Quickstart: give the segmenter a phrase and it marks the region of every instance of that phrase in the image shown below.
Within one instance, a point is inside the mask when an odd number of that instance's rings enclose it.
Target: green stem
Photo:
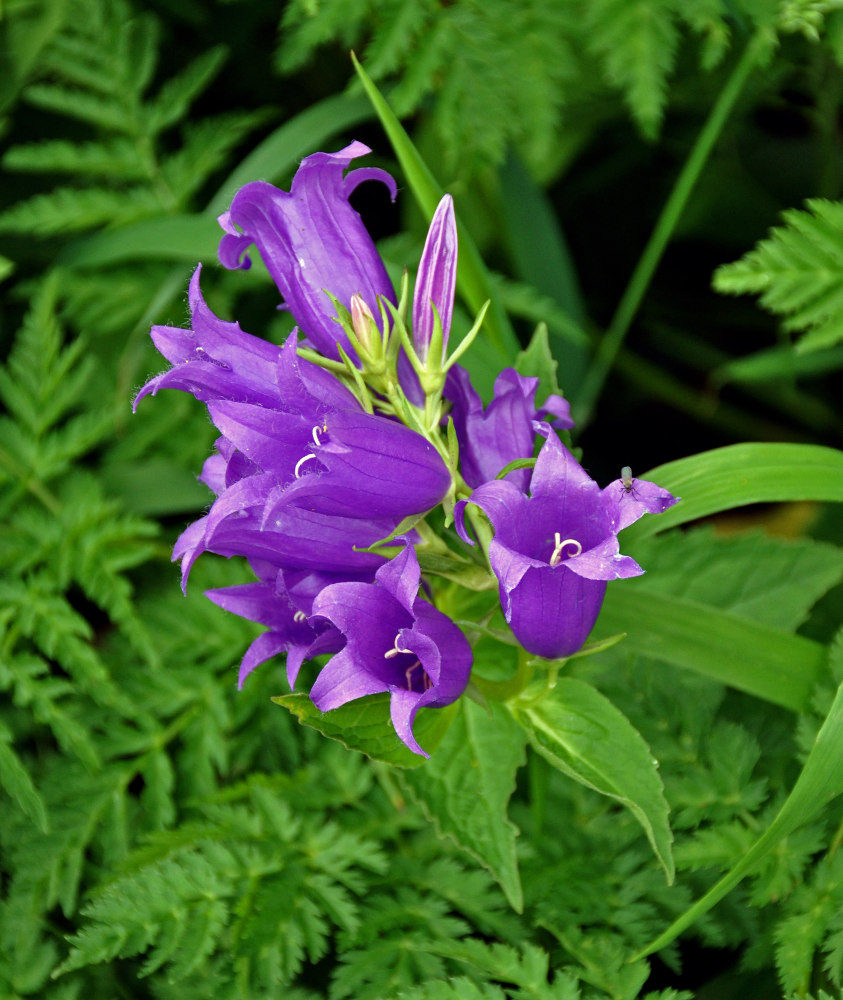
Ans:
[[[768,34],[758,31],[750,40],[733,70],[710,113],[667,200],[599,347],[582,386],[577,417],[579,427],[587,423],[616,357],[647,290],[666,247],[677,225],[693,189],[751,72],[769,50]]]

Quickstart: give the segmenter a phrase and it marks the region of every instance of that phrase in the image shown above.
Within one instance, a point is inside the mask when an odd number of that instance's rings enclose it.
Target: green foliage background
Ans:
[[[838,782],[769,848],[749,876],[654,958],[636,957],[744,856],[779,814],[827,716],[821,747],[843,745],[833,699],[843,677],[841,511],[843,472],[828,456],[841,444],[840,369],[843,358],[842,4],[809,0],[388,0],[293,0],[281,7],[258,0],[6,0],[0,22],[0,288],[0,630],[0,996],[14,998],[318,998],[366,1000],[728,1000],[729,996],[840,998],[843,975],[843,823]],[[352,47],[405,124],[493,272],[503,331],[469,362],[484,389],[540,320],[547,323],[559,380],[581,415],[586,464],[600,480],[741,440],[821,446],[824,465],[800,460],[816,452],[740,451],[663,472],[681,482],[687,519],[760,500],[812,501],[756,510],[720,526],[633,533],[625,546],[649,572],[609,598],[597,632],[630,631],[630,639],[568,666],[569,695],[591,683],[629,718],[658,761],[673,832],[676,882],[669,886],[635,814],[552,767],[503,710],[463,704],[431,764],[408,771],[362,757],[304,725],[269,698],[288,693],[283,664],[267,664],[237,693],[236,666],[256,628],[208,603],[201,590],[248,580],[247,566],[205,557],[183,597],[169,555],[174,538],[210,499],[195,478],[215,436],[200,406],[174,392],[131,412],[132,393],[163,364],[148,341],[150,323],[185,323],[187,275],[202,260],[211,308],[276,341],[287,330],[267,275],[215,269],[216,219],[240,183],[258,177],[286,185],[302,155],[364,138],[378,161],[403,176],[347,57]],[[417,260],[426,223],[405,188],[397,217],[383,201],[363,205],[393,273]],[[734,83],[734,97],[648,271],[635,265],[709,115]],[[478,643],[477,671],[490,685],[508,677],[499,645]],[[444,765],[453,759],[476,771],[483,795]],[[707,644],[686,639],[693,622],[730,640]],[[758,294],[762,305],[713,293]]]

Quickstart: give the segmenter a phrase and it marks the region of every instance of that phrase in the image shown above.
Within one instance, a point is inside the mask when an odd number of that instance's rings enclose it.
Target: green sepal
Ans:
[[[302,692],[273,697],[271,700],[289,710],[301,723],[317,730],[327,737],[376,760],[402,768],[420,767],[427,759],[410,751],[398,737],[392,727],[389,710],[390,696],[385,693],[363,697],[325,713],[319,711],[307,695]],[[442,741],[457,711],[457,702],[444,708],[423,708],[419,710],[413,728],[417,742],[431,755]]]
[[[422,573],[430,574],[450,580],[471,591],[479,592],[492,589],[497,586],[497,580],[490,574],[486,568],[477,564],[434,553],[427,553],[417,549],[417,554]]]
[[[473,326],[464,337],[456,349],[449,357],[442,367],[442,375],[446,374],[449,370],[469,348],[479,333],[488,310],[491,304],[491,300],[486,300],[482,305],[476,316]]]
[[[503,467],[494,479],[498,480],[502,480],[512,471],[527,468],[534,468],[537,458],[523,458],[514,460]]]

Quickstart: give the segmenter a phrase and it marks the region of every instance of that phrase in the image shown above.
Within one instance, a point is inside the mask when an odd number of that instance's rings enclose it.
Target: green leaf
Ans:
[[[536,328],[528,345],[517,356],[514,366],[520,375],[536,377],[540,379],[539,391],[536,396],[537,405],[543,402],[549,395],[554,394],[561,395],[562,391],[557,382],[557,376],[558,364],[551,352],[548,337],[548,328],[544,323],[540,323]]]
[[[488,341],[504,363],[509,363],[519,345],[477,248],[464,228],[460,226],[459,235],[458,289],[473,314],[477,314],[487,300],[492,301],[486,323]],[[389,105],[352,53],[355,68],[390,141],[412,191],[425,217],[431,219],[444,193]]]
[[[802,624],[814,603],[843,577],[843,548],[803,538],[789,539],[768,536],[760,531],[728,536],[718,535],[709,525],[684,532],[673,532],[644,541],[635,547],[635,557],[648,571],[634,587],[710,605],[779,629],[794,630]]]
[[[831,346],[843,340],[843,203],[810,198],[806,203],[807,211],[790,210],[783,213],[785,225],[772,230],[768,239],[762,241],[739,261],[721,266],[714,274],[713,285],[717,291],[730,294],[760,294],[760,304],[769,311],[785,317],[785,330],[808,332],[799,345],[802,350],[812,350]]]
[[[318,730],[324,735],[341,743],[348,748],[361,752],[373,759],[400,767],[414,768],[426,764],[426,759],[410,751],[396,736],[390,720],[388,694],[378,694],[358,699],[325,713],[320,712],[306,694],[294,693],[275,697],[271,700],[286,708],[303,724]],[[429,753],[434,753],[448,730],[456,711],[456,704],[445,708],[424,708],[419,711],[414,726],[414,735],[421,746]]]
[[[449,836],[491,872],[515,910],[522,913],[523,899],[515,847],[518,830],[507,818],[507,805],[515,787],[516,770],[526,763],[524,732],[501,704],[491,703],[486,710],[467,698],[462,698],[461,708],[436,753],[423,767],[403,772],[402,782],[414,799],[421,803],[440,834]]]
[[[781,840],[819,814],[835,798],[843,792],[843,684],[838,689],[832,706],[816,738],[814,745],[790,794],[769,827],[747,852],[718,883],[642,951],[636,958],[661,950],[706,913],[738,885]]]
[[[634,652],[695,671],[718,681],[800,713],[808,707],[814,686],[822,675],[825,651],[820,643],[695,601],[653,592],[637,586],[632,580],[608,588],[598,624],[600,634],[628,632],[627,647]]]
[[[534,687],[513,703],[513,711],[526,730],[531,744],[551,765],[581,784],[618,801],[629,809],[643,828],[652,847],[670,882],[674,876],[674,864],[671,850],[672,836],[668,821],[669,809],[657,769],[658,765],[644,739],[617,707],[591,686],[574,678],[564,677],[556,680],[552,689],[536,700]]]
[[[207,206],[206,213],[214,218],[227,208],[237,190],[246,183],[259,177],[277,185],[295,168],[302,157],[320,148],[333,136],[347,130],[372,117],[371,105],[362,95],[354,96],[343,94],[326,98],[303,111],[276,129],[243,159],[231,173]]]
[[[683,500],[658,516],[646,516],[625,531],[622,537],[623,544],[717,512],[755,503],[800,500],[843,502],[843,452],[819,445],[780,443],[745,443],[712,450],[658,466],[639,477],[656,482]]]
[[[45,834],[49,827],[45,805],[41,796],[36,789],[28,772],[10,744],[12,743],[12,733],[0,722],[0,784],[10,796],[16,800],[21,809],[37,826]]]
[[[58,256],[58,263],[70,267],[99,267],[131,260],[151,259],[176,261],[195,265],[197,261],[215,261],[220,235],[219,227],[204,214],[190,215],[161,216],[116,228],[107,229],[68,244]]]

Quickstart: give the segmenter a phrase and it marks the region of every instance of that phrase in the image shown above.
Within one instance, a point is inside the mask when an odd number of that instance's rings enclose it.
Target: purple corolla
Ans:
[[[377,180],[386,184],[394,200],[397,190],[394,179],[379,168],[359,168],[345,174],[352,160],[371,152],[363,143],[354,142],[336,153],[317,153],[303,159],[288,193],[262,181],[249,182],[236,193],[229,210],[219,220],[226,233],[219,244],[219,261],[228,268],[249,268],[246,252],[254,242],[294,319],[310,343],[327,358],[338,359],[338,341],[348,354],[353,354],[347,338],[335,320],[336,312],[326,290],[348,308],[353,295],[359,295],[376,316],[378,295],[395,302],[394,291],[382,261],[358,213],[349,203],[349,196],[362,181]]]
[[[429,757],[413,736],[413,723],[420,707],[449,705],[461,695],[468,681],[472,662],[471,647],[457,626],[418,594],[420,571],[414,548],[409,542],[401,553],[377,571],[374,583],[340,582],[324,587],[312,603],[312,623],[326,622],[345,638],[345,647],[328,661],[311,688],[311,698],[320,711],[328,711],[355,699],[375,693],[389,692],[391,718],[398,737],[415,753]]]
[[[489,547],[489,562],[499,582],[500,599],[504,614],[516,637],[529,652],[551,659],[569,656],[582,647],[598,616],[607,581],[640,575],[644,570],[631,558],[620,554],[616,533],[648,512],[659,513],[677,501],[670,493],[652,483],[636,479],[630,490],[619,480],[601,490],[547,426],[547,436],[532,474],[528,497],[511,480],[489,481],[476,488],[469,499],[458,502],[455,513],[457,530],[470,543],[464,522],[466,502],[482,508],[496,531]]]
[[[573,427],[568,402],[558,395],[550,395],[539,409],[535,405],[535,396],[539,383],[539,378],[522,376],[511,368],[504,369],[496,378],[492,402],[484,410],[482,400],[472,385],[467,370],[456,364],[450,371],[446,382],[444,396],[453,403],[452,415],[459,444],[461,473],[468,486],[476,487],[496,477],[503,467],[516,460],[532,457],[536,430],[535,422],[545,413],[553,417],[555,427],[568,428]],[[529,472],[525,469],[512,471],[507,478],[523,490],[529,480]]]
[[[190,331],[158,326],[153,331],[154,342],[174,366],[142,387],[136,401],[167,386],[184,390],[203,400],[222,437],[217,442],[217,455],[207,461],[201,478],[219,495],[207,516],[192,524],[177,543],[176,556],[182,558],[185,573],[201,551],[248,555],[273,549],[278,566],[355,571],[377,567],[381,560],[353,551],[388,535],[405,517],[426,512],[440,502],[450,488],[451,476],[441,456],[429,441],[399,422],[365,412],[348,390],[329,372],[297,356],[294,333],[282,348],[266,343],[215,317],[201,297],[198,268],[189,288],[193,327]]]

